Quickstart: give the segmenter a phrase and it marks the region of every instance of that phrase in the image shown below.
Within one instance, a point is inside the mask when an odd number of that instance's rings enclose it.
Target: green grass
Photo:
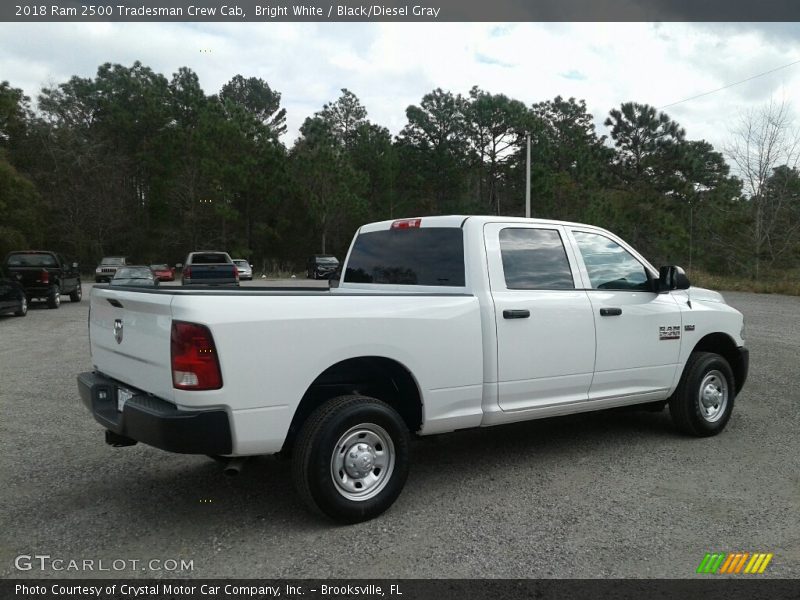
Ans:
[[[786,272],[779,274],[771,274],[762,278],[757,281],[746,277],[739,277],[715,275],[694,269],[689,275],[692,285],[721,291],[727,290],[771,294],[780,294],[800,296],[800,275],[794,272]]]

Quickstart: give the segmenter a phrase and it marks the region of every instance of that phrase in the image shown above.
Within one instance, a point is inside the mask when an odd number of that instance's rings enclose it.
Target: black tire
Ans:
[[[14,315],[18,317],[26,317],[28,310],[28,298],[24,295],[22,295],[20,309],[14,312]]]
[[[60,287],[56,284],[51,287],[47,300],[48,307],[51,309],[58,309],[60,305],[61,301],[60,296]]]
[[[676,390],[669,402],[670,414],[677,428],[686,434],[698,437],[704,437],[716,435],[724,429],[732,413],[736,391],[733,373],[726,359],[716,353],[702,352],[695,352],[690,355]]]
[[[76,289],[70,293],[70,302],[80,302],[82,298],[82,285],[79,279],[77,284]]]
[[[410,435],[407,426],[398,413],[386,403],[370,397],[351,395],[332,399],[315,410],[304,423],[295,442],[292,460],[293,477],[299,496],[311,510],[343,523],[354,523],[366,521],[380,515],[392,505],[401,492],[408,475]],[[353,463],[343,463],[335,476],[336,461],[343,461],[353,456]],[[350,470],[361,469],[359,476]]]

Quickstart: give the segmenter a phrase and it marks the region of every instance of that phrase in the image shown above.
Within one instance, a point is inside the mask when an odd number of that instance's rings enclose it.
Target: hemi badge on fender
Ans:
[[[659,340],[665,340],[680,339],[680,326],[659,326]]]
[[[687,331],[694,331],[695,329],[695,325],[691,324],[693,325],[685,325],[684,329]]]

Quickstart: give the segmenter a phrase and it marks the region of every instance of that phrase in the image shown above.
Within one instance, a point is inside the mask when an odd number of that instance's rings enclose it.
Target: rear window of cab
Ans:
[[[465,281],[463,229],[454,227],[391,228],[360,234],[355,240],[344,276],[344,281],[350,283],[361,283],[403,285],[464,287]]]

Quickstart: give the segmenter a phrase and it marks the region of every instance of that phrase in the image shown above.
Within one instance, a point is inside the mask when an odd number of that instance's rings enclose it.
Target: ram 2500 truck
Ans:
[[[408,474],[410,437],[637,404],[653,409],[668,407],[678,430],[693,436],[713,436],[724,429],[749,371],[742,316],[717,293],[692,287],[680,267],[655,268],[622,240],[601,228],[565,222],[498,217],[448,216],[388,221],[361,226],[350,247],[338,286],[328,290],[244,288],[238,290],[161,288],[157,289],[93,288],[89,332],[94,371],[78,375],[78,385],[83,402],[107,431],[105,440],[116,447],[140,442],[169,451],[231,458],[274,453],[290,454],[297,491],[308,506],[342,522],[371,519],[388,508],[400,493]]]

